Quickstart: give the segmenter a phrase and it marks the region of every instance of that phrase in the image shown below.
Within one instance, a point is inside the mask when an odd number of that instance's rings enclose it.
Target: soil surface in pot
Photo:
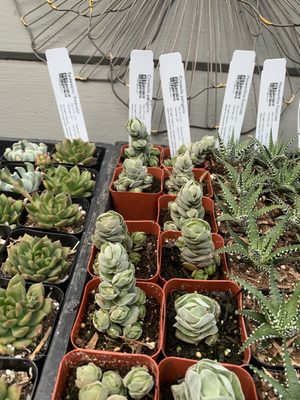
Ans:
[[[192,279],[191,272],[184,268],[181,261],[180,256],[180,249],[176,245],[176,239],[168,239],[164,244],[162,249],[162,253],[161,272],[160,272],[162,279],[169,280],[173,278]],[[223,274],[222,273],[222,261],[221,264],[216,270],[215,274],[210,276],[208,280],[213,280],[222,279]]]
[[[204,291],[200,293],[218,301],[221,308],[221,313],[218,325],[219,331],[219,340],[209,347],[204,341],[196,345],[184,342],[176,338],[175,333],[176,330],[173,326],[175,322],[176,313],[174,303],[178,297],[187,293],[183,291],[173,291],[169,296],[167,301],[166,320],[166,338],[165,353],[169,356],[173,356],[199,360],[202,358],[207,358],[223,362],[235,364],[239,365],[243,363],[243,355],[237,353],[241,345],[239,322],[235,311],[237,307],[235,299],[230,292],[216,291],[208,292]]]
[[[64,391],[63,390],[62,400],[78,400],[79,389],[77,388],[75,383],[76,377],[76,372],[77,367],[84,365],[88,364],[87,363],[81,362],[76,367],[76,368],[71,368],[68,374]],[[104,366],[100,365],[102,372],[108,371],[109,370],[113,370],[117,372],[121,375],[122,378],[124,378],[126,374],[130,371],[131,368],[129,368],[120,364],[120,366],[117,370],[114,368],[107,368]],[[153,399],[154,393],[154,389],[152,389],[152,390],[148,395],[141,398],[141,400],[149,400]],[[128,400],[130,400],[133,398],[131,396],[127,395]],[[98,366],[100,364],[94,363]]]
[[[18,385],[18,387],[21,387],[21,395],[20,400],[26,400],[31,399],[31,396],[33,388],[33,379],[32,372],[30,371],[17,371],[9,369],[5,369],[7,370],[0,370],[0,378],[2,378],[6,384],[7,386]]]
[[[145,247],[141,251],[137,252],[140,254],[141,258],[140,262],[137,264],[135,264],[135,275],[136,279],[150,279],[156,274],[157,270],[157,236],[148,234]],[[95,255],[95,259],[94,263],[96,265],[99,252],[98,249]],[[96,275],[93,266],[91,272]]]
[[[157,300],[153,297],[147,297],[146,304],[146,313],[143,326],[143,333],[140,339],[136,341],[120,337],[116,339],[111,338],[104,333],[97,331],[93,324],[93,314],[99,307],[94,301],[94,292],[89,294],[87,310],[86,311],[78,333],[75,339],[75,343],[78,347],[86,349],[111,351],[120,352],[145,354],[152,356],[157,350],[157,344],[159,333],[160,311],[160,306]]]
[[[181,381],[172,381],[164,382],[160,384],[160,399],[167,400],[174,400],[174,398],[172,394],[171,387],[173,385],[181,383],[183,380]]]
[[[164,223],[167,222],[172,221],[172,219],[170,215],[170,210],[166,208],[160,210],[159,221],[160,222],[158,222],[161,227],[161,229],[163,229]],[[211,213],[205,213],[203,219],[210,224],[211,227],[212,225]]]

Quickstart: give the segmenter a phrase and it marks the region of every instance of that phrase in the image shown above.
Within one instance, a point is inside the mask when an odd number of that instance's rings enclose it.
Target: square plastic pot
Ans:
[[[145,355],[126,354],[110,352],[99,352],[91,350],[73,350],[65,355],[60,364],[55,386],[52,395],[51,400],[61,400],[62,398],[67,379],[72,369],[92,362],[96,365],[102,368],[118,371],[121,367],[129,370],[135,366],[146,366],[155,380],[153,400],[159,400],[158,391],[159,393],[159,372],[157,364],[149,357]]]
[[[125,149],[126,149],[130,146],[127,144],[126,144],[121,147],[120,153],[117,160],[117,167],[121,167],[122,166],[122,162]],[[164,150],[162,146],[158,145],[154,145],[153,147],[158,150],[159,150],[160,154],[159,166],[161,166],[162,165],[163,155]]]
[[[123,168],[119,167],[116,168],[109,188],[111,195],[113,207],[114,210],[123,216],[125,220],[151,220],[156,221],[157,217],[157,209],[158,205],[157,202],[162,193],[163,185],[162,181],[163,179],[163,172],[160,168],[152,167],[147,168],[148,172],[159,180],[160,184],[160,191],[156,193],[145,193],[119,192],[113,189],[113,182],[117,179],[121,172],[122,172]]]
[[[160,387],[164,384],[172,385],[178,383],[178,381],[183,380],[185,376],[187,370],[190,366],[194,365],[197,361],[193,360],[183,359],[175,357],[169,357],[159,362],[159,367]],[[255,385],[253,379],[249,373],[241,367],[232,364],[222,363],[223,366],[232,372],[236,374],[241,384],[242,389],[246,400],[257,400],[257,397]]]
[[[163,337],[162,336],[162,331],[164,316],[164,298],[162,289],[158,285],[151,283],[141,282],[137,282],[136,285],[143,290],[146,294],[146,296],[150,296],[156,298],[160,305],[160,311],[159,332],[156,350],[151,357],[156,360],[161,350]],[[95,278],[86,285],[81,303],[71,334],[71,341],[74,348],[81,349],[76,345],[75,340],[80,330],[81,324],[88,306],[88,302],[89,294],[97,288],[101,281],[99,278]],[[93,350],[98,353],[103,353],[105,350]]]
[[[230,281],[221,280],[209,281],[200,280],[178,279],[170,279],[166,284],[163,289],[164,293],[165,305],[164,315],[166,315],[167,309],[168,296],[174,291],[184,291],[190,293],[197,292],[226,291],[230,291],[235,298],[236,302],[237,309],[242,309],[242,293],[240,287],[234,283]],[[241,342],[242,343],[247,339],[247,335],[244,320],[242,316],[238,316],[238,321],[240,330]],[[162,350],[165,357],[168,357],[166,350],[167,333],[166,324],[167,322],[165,318],[165,323],[164,327],[163,338]],[[243,353],[243,361],[241,366],[246,366],[249,362],[251,357],[251,353],[248,347]]]
[[[159,249],[160,227],[156,222],[152,221],[125,221],[128,228],[129,233],[138,232],[136,231],[141,231],[149,235],[153,235],[157,237],[156,246],[156,255],[154,255],[156,259],[157,268],[155,273],[150,279],[144,279],[140,278],[136,281],[146,282],[150,282],[155,283],[158,281],[159,273],[159,268],[158,266],[159,262],[159,258],[158,254]],[[93,243],[91,253],[88,263],[88,272],[91,277],[94,278],[98,277],[93,270],[93,266],[96,256],[99,251]]]

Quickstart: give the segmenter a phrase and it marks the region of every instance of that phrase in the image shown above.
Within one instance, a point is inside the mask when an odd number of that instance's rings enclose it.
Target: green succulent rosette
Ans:
[[[123,384],[128,390],[129,395],[135,400],[139,400],[149,394],[154,386],[154,380],[152,376],[146,367],[133,367],[126,375],[123,379]]]
[[[16,192],[18,191],[15,187],[13,183],[16,182],[20,182],[25,190],[29,193],[33,192],[38,190],[42,180],[42,176],[41,172],[35,169],[34,164],[25,161],[25,167],[21,166],[16,166],[12,174],[7,167],[1,169],[0,188],[0,190],[5,191],[12,192]]]
[[[90,165],[95,162],[94,156],[96,152],[96,147],[94,143],[85,142],[80,139],[66,139],[61,142],[55,145],[55,151],[52,155],[52,158],[59,163],[77,164],[84,165]]]
[[[152,187],[153,181],[153,176],[147,171],[147,167],[143,165],[143,161],[140,159],[135,159],[126,159],[123,164],[123,171],[119,175],[117,179],[113,182],[113,186],[116,191],[123,192],[131,192],[140,193]]]
[[[0,194],[0,224],[2,224],[10,226],[11,228],[15,228],[17,224],[18,219],[24,206],[22,200],[16,200],[10,197],[8,197],[4,194]]]
[[[14,384],[9,384],[5,382],[3,378],[0,378],[0,400],[19,400],[21,399],[22,389],[23,391],[22,385]]]
[[[40,143],[39,144],[30,142],[26,140],[22,140],[13,144],[11,148],[6,148],[4,152],[4,158],[9,161],[27,161],[34,162],[39,155],[47,153],[47,145]]]

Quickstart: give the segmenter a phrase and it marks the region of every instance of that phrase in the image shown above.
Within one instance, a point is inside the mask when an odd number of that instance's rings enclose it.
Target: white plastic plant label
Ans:
[[[166,123],[171,156],[174,156],[178,148],[182,145],[189,145],[191,141],[189,122],[186,88],[185,78],[183,65],[180,52],[161,55],[159,59],[160,63],[160,74]]]
[[[255,63],[255,51],[250,51],[236,50],[233,54],[229,69],[223,104],[221,114],[219,128],[219,134],[226,145],[233,135],[235,140],[239,140],[241,132],[250,90]]]
[[[273,141],[276,142],[278,137],[278,133],[282,103],[284,88],[286,69],[286,59],[271,59],[265,60],[261,77],[256,128],[256,137],[263,145],[268,146],[269,144],[271,132]]]
[[[154,68],[153,59],[153,52],[149,50],[134,50],[131,52],[129,78],[129,119],[136,118],[140,119],[146,125],[148,133],[151,134],[152,103],[153,87],[153,72]]]
[[[81,138],[84,141],[89,141],[81,106],[76,83],[72,66],[67,49],[65,48],[58,48],[54,49],[46,50],[47,65],[59,113],[65,137],[69,139]]]

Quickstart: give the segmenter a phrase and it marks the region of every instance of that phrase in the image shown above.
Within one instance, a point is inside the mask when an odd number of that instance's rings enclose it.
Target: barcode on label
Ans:
[[[267,98],[268,105],[271,106],[275,106],[276,100],[276,96],[278,89],[279,85],[278,82],[271,82],[269,86]]]
[[[138,76],[137,83],[138,93],[138,97],[141,99],[145,99],[146,97],[146,91],[147,75],[145,74],[139,74]]]
[[[69,86],[69,81],[67,73],[63,72],[65,73],[59,73],[59,83],[63,93],[64,93],[65,98],[71,97],[71,94]]]
[[[246,75],[239,74],[237,77],[237,78],[234,85],[234,99],[241,99],[241,98],[243,87],[246,81]]]
[[[179,79],[176,75],[175,77],[170,77],[170,85],[169,83],[171,97],[173,100],[174,101],[178,101],[179,99]]]

